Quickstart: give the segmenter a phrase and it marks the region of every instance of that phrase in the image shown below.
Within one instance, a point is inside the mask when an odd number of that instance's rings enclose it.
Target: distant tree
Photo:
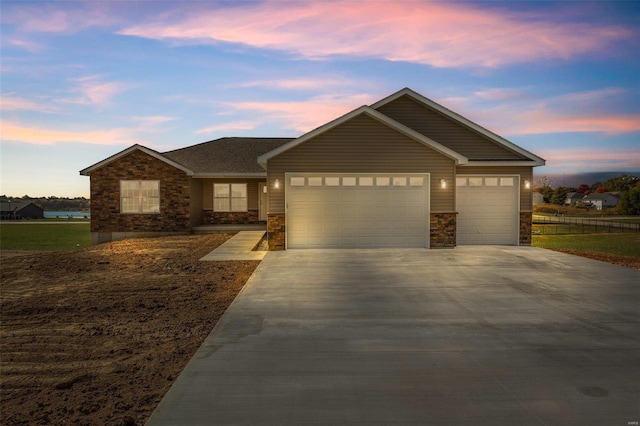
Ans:
[[[590,187],[589,186],[585,184],[581,184],[576,190],[576,192],[583,194],[587,191],[589,191]]]
[[[623,214],[632,215],[636,215],[640,214],[640,184],[636,184],[634,187],[622,193],[619,205],[620,212]]]
[[[609,179],[602,185],[610,190],[608,191],[618,191],[622,192],[627,191],[634,187],[640,181],[640,177],[632,175],[623,174],[623,175]]]
[[[560,205],[564,205],[565,203],[566,197],[568,192],[571,192],[565,187],[558,187],[553,193],[552,198],[551,196],[550,202],[553,204]]]
[[[603,184],[603,183],[599,181],[598,181],[594,183],[590,186],[591,191],[595,191],[598,188],[604,185]]]
[[[600,187],[595,190],[595,193],[604,193],[609,192],[607,188],[603,186]]]
[[[546,203],[550,203],[554,193],[554,191],[551,187],[552,182],[552,178],[545,176],[543,176],[534,182],[534,186],[533,191],[541,193],[543,196],[543,201]]]

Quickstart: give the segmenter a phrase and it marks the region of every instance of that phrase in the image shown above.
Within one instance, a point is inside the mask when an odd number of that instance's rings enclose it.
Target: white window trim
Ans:
[[[130,180],[120,180],[120,214],[160,214],[161,199],[160,194],[160,180],[137,180],[134,179]],[[157,209],[154,205],[154,209],[145,211],[144,206],[145,197],[142,196],[140,188],[143,182],[148,183],[155,183],[157,186],[157,190],[158,194],[157,199]],[[137,184],[137,203],[137,211],[124,211],[124,199],[130,197],[123,197],[123,186],[126,182],[133,183]],[[155,198],[154,196],[149,198]]]
[[[214,182],[213,187],[213,212],[248,212],[248,200],[247,183],[218,183]],[[216,197],[215,189],[217,185],[228,185],[228,196],[224,197]],[[244,197],[233,197],[232,185],[244,185]],[[224,199],[228,200],[229,209],[216,209],[216,199]],[[233,210],[233,202],[234,198],[236,200],[240,199],[244,199],[244,204],[243,209],[237,210]]]

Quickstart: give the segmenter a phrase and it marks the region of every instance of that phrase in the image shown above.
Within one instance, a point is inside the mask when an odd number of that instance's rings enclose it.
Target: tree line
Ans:
[[[590,185],[582,184],[577,187],[568,187],[560,186],[552,188],[552,179],[545,176],[539,179],[534,186],[534,190],[542,194],[545,203],[560,205],[564,205],[567,195],[571,192],[577,192],[587,195],[591,193],[621,192],[620,202],[618,206],[621,214],[640,214],[640,177],[632,175],[623,175],[611,178],[603,182],[598,181]]]
[[[26,203],[31,202],[47,211],[89,211],[90,207],[90,200],[84,197],[76,197],[72,198],[51,196],[47,197],[31,197],[27,195],[20,197],[15,197],[3,195],[0,195],[0,202],[5,203]]]

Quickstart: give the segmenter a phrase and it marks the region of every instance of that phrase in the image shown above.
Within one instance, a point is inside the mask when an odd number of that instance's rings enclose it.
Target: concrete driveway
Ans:
[[[570,425],[637,425],[640,420],[640,271],[531,247],[466,246],[450,250],[306,250],[270,252],[150,418],[148,425],[303,425],[371,424]]]

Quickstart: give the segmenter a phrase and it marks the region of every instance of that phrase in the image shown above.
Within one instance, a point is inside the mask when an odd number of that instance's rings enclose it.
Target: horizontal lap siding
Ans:
[[[492,167],[469,167],[459,166],[457,169],[457,174],[470,175],[476,174],[479,175],[520,175],[520,211],[525,212],[532,211],[532,189],[528,190],[524,188],[524,181],[527,180],[533,185],[533,168],[525,166],[519,167],[500,167],[496,166]]]
[[[499,145],[485,137],[471,130],[449,118],[421,104],[406,96],[403,96],[377,109],[382,113],[430,138],[439,143],[473,160],[516,159],[523,159],[524,157]]]
[[[213,210],[213,187],[214,183],[247,183],[247,198],[248,210],[258,210],[259,206],[258,201],[258,184],[260,181],[264,182],[264,179],[252,179],[240,178],[236,179],[232,178],[226,178],[222,179],[202,179],[203,183],[202,184],[203,210]]]
[[[367,116],[361,115],[271,159],[268,164],[269,196],[269,213],[283,213],[285,209],[285,172],[352,173],[431,173],[431,212],[449,212],[454,210],[454,164],[452,160],[416,141],[390,128]],[[445,190],[440,188],[440,179],[445,179],[449,184]],[[280,189],[274,189],[275,178],[280,181]]]

